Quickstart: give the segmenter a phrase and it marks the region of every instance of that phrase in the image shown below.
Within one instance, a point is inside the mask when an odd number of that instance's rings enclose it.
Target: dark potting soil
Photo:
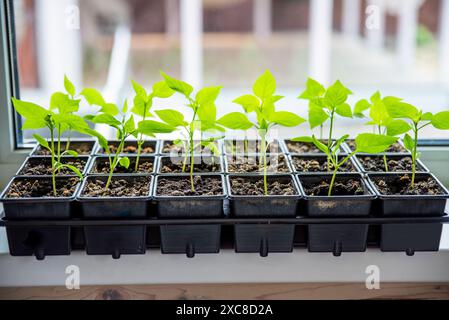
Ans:
[[[52,175],[51,158],[41,159],[34,159],[30,158],[27,162],[22,170],[21,169],[20,175]],[[87,161],[84,159],[71,159],[69,160],[63,157],[61,159],[62,164],[71,165],[75,167],[82,172],[83,172]],[[73,171],[65,167],[64,167],[57,171],[57,175],[76,175]]]
[[[402,153],[409,152],[399,143],[395,143],[389,147],[385,152],[388,153]],[[347,140],[346,142],[350,149],[353,151],[355,150],[356,145],[354,140]]]
[[[337,177],[332,189],[332,196],[353,195],[364,195],[364,189],[362,184],[360,180],[354,179],[340,179]],[[330,183],[330,179],[325,181],[323,180],[318,183],[319,184],[309,185],[303,182],[305,193],[309,196],[328,196],[328,194]]]
[[[23,179],[17,180],[12,183],[6,196],[8,198],[43,198],[54,197],[52,183],[52,179],[47,178],[43,179]],[[57,197],[71,197],[75,191],[76,187],[79,182],[79,178],[70,178],[66,179],[56,179],[56,187]]]
[[[78,142],[72,141],[70,144],[69,149],[78,153],[78,155],[88,155],[92,152],[92,148],[93,144],[92,143]],[[50,151],[44,148],[40,147],[35,153],[34,155],[43,156],[47,156],[51,155]],[[61,143],[61,153],[65,151],[66,149],[66,143],[65,141]]]
[[[83,196],[92,197],[141,197],[148,196],[150,187],[151,177],[134,177],[131,179],[127,179],[113,178],[109,186],[108,190],[105,190],[106,183],[106,179],[99,179],[93,178],[88,181],[82,193]]]
[[[295,168],[298,172],[328,172],[333,170],[334,166],[330,162],[328,170],[328,164],[327,157],[307,158],[296,157],[292,157],[292,161]],[[356,170],[350,159],[339,168],[338,172],[355,172]],[[342,158],[338,159],[342,161]]]
[[[358,159],[361,163],[366,171],[377,172],[385,172],[385,166],[383,156],[359,156]],[[412,171],[412,158],[407,156],[406,157],[391,159],[387,157],[387,161],[388,171],[397,172]],[[418,163],[417,168],[418,170],[422,171],[422,169]]]
[[[137,172],[135,171],[136,159],[134,158],[130,158],[130,164],[128,169],[122,166],[117,165],[113,173],[153,173],[153,159],[140,158]],[[109,160],[96,159],[92,171],[94,173],[108,174],[110,169],[109,166]]]
[[[286,145],[290,153],[304,154],[305,153],[324,153],[320,150],[312,143],[300,142],[288,141],[287,140]],[[322,143],[327,144],[327,140],[320,140]],[[342,151],[341,149],[340,147],[340,151]]]
[[[174,178],[167,178],[159,177],[157,185],[157,194],[163,196],[211,196],[222,195],[223,191],[222,180],[217,177],[209,177],[193,176],[194,184],[194,191],[192,191],[191,186],[191,182],[190,177]]]
[[[237,173],[246,173],[263,172],[263,159],[258,156],[237,156],[233,157],[227,157],[228,165],[228,172]],[[277,156],[267,156],[267,165],[268,163],[267,171],[271,173],[278,172],[284,173],[291,172],[287,164],[287,161],[284,155]]]
[[[264,183],[263,178],[257,179],[249,179],[241,177],[231,178],[231,183],[232,193],[235,195],[258,196],[264,196]],[[281,181],[270,177],[268,180],[268,185],[267,187],[269,195],[296,195],[297,193],[293,184],[291,181],[285,182],[285,178]]]
[[[218,157],[215,162],[209,161],[206,159],[195,159],[198,163],[194,163],[193,167],[193,171],[197,173],[200,172],[202,173],[219,172],[221,171],[221,167],[219,163]],[[163,162],[160,171],[167,174],[176,173],[183,173],[183,167],[182,160],[177,158],[177,159],[173,161],[169,158],[163,158]],[[190,173],[190,164],[187,164],[184,173]]]
[[[395,176],[389,179],[385,179],[384,177],[376,177],[372,178],[373,181],[381,194],[386,195],[436,195],[443,194],[443,190],[441,188],[438,184],[436,180],[430,177],[423,179],[416,178],[415,181],[414,187],[411,186],[411,175],[406,174],[401,176]]]
[[[137,154],[137,149],[138,149],[137,145],[127,145],[125,142],[125,145],[121,153],[124,154]],[[151,154],[155,152],[155,149],[151,146],[146,146],[141,148],[141,154]],[[115,144],[109,144],[110,153],[114,155],[117,151],[118,146]],[[101,153],[105,153],[103,149],[102,148]]]
[[[262,149],[260,141],[256,140],[247,141],[246,146],[244,141],[227,140],[225,141],[226,153],[229,154],[243,154],[260,153]],[[267,153],[278,153],[282,152],[282,151],[277,141],[269,143],[267,149]]]
[[[162,153],[185,153],[184,146],[183,144],[180,145],[176,144],[172,141],[164,141],[163,147],[162,149]],[[197,145],[194,151],[196,153],[205,153],[210,154],[213,152],[208,148]],[[196,146],[199,142],[200,141],[195,141],[194,143]],[[218,143],[215,142],[216,147],[218,148]]]

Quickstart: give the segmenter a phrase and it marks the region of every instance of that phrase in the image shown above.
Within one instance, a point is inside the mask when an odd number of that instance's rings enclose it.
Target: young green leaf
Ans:
[[[132,114],[126,122],[125,121],[124,128],[125,132],[128,133],[132,134],[136,130],[135,125],[134,118]]]
[[[362,99],[357,102],[354,108],[354,116],[359,118],[363,118],[364,116],[363,112],[367,110],[371,107],[371,105],[366,99]]]
[[[257,79],[253,87],[253,90],[254,94],[262,100],[264,100],[270,97],[275,93],[276,89],[276,81],[275,79],[269,70],[266,70],[264,74]]]
[[[252,123],[248,120],[247,116],[242,113],[238,112],[233,112],[228,114],[227,114],[219,119],[218,118],[217,123],[227,128],[234,130],[247,130],[253,127],[253,123]]]
[[[313,135],[312,137],[312,141],[317,148],[324,153],[330,157],[330,153],[327,145],[324,144],[320,141]]]
[[[269,118],[270,122],[281,125],[287,127],[293,127],[297,126],[306,121],[306,120],[299,116],[293,113],[284,111],[279,111],[271,114]]]
[[[84,96],[84,97],[89,104],[92,105],[102,106],[106,103],[103,97],[99,91],[93,88],[86,88],[82,90],[81,95]]]
[[[195,100],[201,105],[204,104],[207,104],[215,102],[222,88],[221,86],[217,86],[213,87],[208,87],[204,88],[197,92]]]
[[[153,92],[152,94],[154,97],[163,98],[168,98],[172,96],[175,92],[175,91],[170,88],[165,81],[155,82],[152,88]]]
[[[193,87],[184,81],[178,80],[168,75],[161,71],[160,73],[164,79],[169,88],[184,95],[184,96],[189,97],[193,91]]]
[[[259,108],[261,102],[260,101],[256,96],[248,94],[246,94],[232,101],[235,103],[241,105],[245,112],[246,113],[254,112],[257,108]]]
[[[311,100],[311,99],[322,96],[325,92],[326,91],[323,85],[311,78],[308,78],[305,91],[302,92],[298,98],[301,99]]]
[[[433,126],[437,129],[444,130],[449,130],[449,111],[443,111],[435,114],[433,116],[431,120],[432,126]]]
[[[72,97],[74,97],[76,95],[76,91],[75,87],[71,81],[70,81],[66,75],[64,75],[64,86],[67,93]]]
[[[131,80],[133,88],[137,96],[138,96],[144,100],[145,101],[147,101],[148,97],[148,96],[145,89],[139,84],[133,80]]]
[[[420,118],[420,113],[418,109],[412,105],[407,103],[401,102],[395,102],[397,103],[392,103],[386,105],[388,113],[392,118],[404,118],[412,120],[414,122],[418,122]]]
[[[403,120],[399,119],[394,119],[396,120],[391,120],[386,126],[387,130],[387,134],[391,136],[397,136],[405,133],[411,130],[412,128],[408,123]]]
[[[329,116],[323,109],[323,108],[312,102],[310,102],[309,107],[308,114],[309,122],[311,129],[312,129],[321,125],[329,118]]]
[[[50,145],[49,147],[48,141],[41,136],[42,135],[37,134],[33,134],[33,136],[38,143],[43,147],[49,150],[51,150]]]
[[[76,151],[72,150],[66,150],[61,154],[64,155],[69,155],[73,157],[78,157],[79,155]]]
[[[296,137],[290,140],[296,142],[313,143],[313,138],[309,136],[299,136],[301,137]]]
[[[130,159],[127,157],[120,157],[118,162],[119,162],[120,165],[125,168],[128,169],[130,164]]]
[[[188,125],[188,124],[184,119],[184,115],[178,111],[169,109],[164,109],[166,110],[159,110],[154,112],[159,116],[160,119],[168,124],[173,127],[184,127]]]
[[[86,118],[93,123],[100,124],[106,124],[116,128],[120,126],[121,124],[122,123],[109,114],[104,113],[93,117],[94,118]]]
[[[414,140],[409,134],[405,134],[403,139],[404,145],[407,150],[412,151],[414,148]]]
[[[352,118],[353,116],[351,108],[348,103],[344,103],[339,105],[338,105],[335,110],[337,114],[343,117]]]
[[[380,153],[385,151],[389,147],[396,142],[398,138],[390,136],[384,135],[367,133],[363,133],[358,135],[355,140],[357,152],[366,153]]]
[[[151,120],[147,120],[139,122],[138,127],[138,131],[146,135],[150,135],[150,136],[156,133],[170,133],[176,130],[176,127],[175,127],[171,125]]]
[[[348,98],[348,95],[353,93],[348,89],[338,80],[326,90],[325,97],[326,102],[332,107],[334,108],[345,103]]]

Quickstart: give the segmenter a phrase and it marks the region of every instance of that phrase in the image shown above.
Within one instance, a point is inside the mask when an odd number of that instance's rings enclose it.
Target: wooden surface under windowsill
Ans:
[[[308,283],[284,284],[176,284],[162,285],[84,286],[77,290],[68,290],[63,287],[34,287],[12,288],[0,288],[0,300],[7,299],[28,299],[32,300],[49,299],[90,300],[123,300],[127,299],[148,300],[196,300],[221,299],[225,300],[238,299],[262,300],[293,299],[449,299],[449,283],[381,283],[381,288],[377,290],[367,290],[364,283]]]

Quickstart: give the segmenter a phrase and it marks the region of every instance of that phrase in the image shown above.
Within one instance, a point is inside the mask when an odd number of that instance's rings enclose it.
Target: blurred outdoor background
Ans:
[[[225,86],[216,106],[220,114],[239,109],[231,103],[234,98],[250,90],[253,82],[266,69],[270,69],[277,79],[280,94],[288,96],[278,104],[281,109],[307,114],[307,103],[296,99],[309,75],[329,85],[338,78],[355,92],[351,102],[380,90],[385,95],[399,96],[416,105],[433,111],[449,109],[449,0],[108,0],[13,0],[15,12],[17,45],[21,98],[48,105],[51,92],[62,88],[65,72],[78,87],[94,87],[102,91],[109,100],[121,104],[126,97],[132,98],[131,78],[148,88],[156,81],[160,81],[159,69],[199,86],[220,85]],[[338,119],[337,126],[339,133],[354,133],[362,129],[363,120]],[[449,138],[449,133],[430,129],[424,133],[427,138]],[[157,101],[156,106],[182,106],[182,99],[175,97],[167,101]],[[287,136],[296,136],[308,129],[304,125],[299,129],[286,131]]]

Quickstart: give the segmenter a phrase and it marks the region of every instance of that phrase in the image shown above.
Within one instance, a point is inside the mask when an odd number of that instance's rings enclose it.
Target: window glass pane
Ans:
[[[449,109],[449,31],[441,32],[449,29],[449,10],[442,0],[398,1],[376,0],[345,0],[323,1],[297,0],[19,0],[13,0],[16,13],[17,42],[21,92],[22,98],[44,104],[48,103],[51,92],[62,88],[62,78],[66,72],[79,87],[93,86],[103,91],[108,99],[117,103],[133,96],[128,80],[133,79],[147,86],[160,79],[159,70],[163,70],[174,76],[198,80],[204,85],[222,85],[224,88],[218,102],[218,114],[240,109],[231,102],[237,96],[250,90],[252,82],[266,69],[270,69],[277,79],[279,93],[287,97],[279,102],[279,108],[307,115],[307,103],[296,99],[303,87],[308,75],[329,83],[339,79],[353,90],[352,104],[359,99],[368,97],[378,89],[385,95],[396,95],[420,107],[436,111]],[[364,126],[365,120],[337,119],[337,133],[352,133],[371,129]],[[181,34],[188,32],[199,22],[200,51],[190,50],[189,37],[181,44]],[[448,138],[448,132],[425,128],[423,138]],[[187,13],[185,23],[181,22],[182,13],[198,5],[203,19],[194,19]],[[288,129],[281,133],[291,136],[306,133],[309,127],[304,125],[297,129]],[[183,101],[179,96],[164,102],[171,106],[178,106]],[[26,132],[24,138],[29,138],[32,132]],[[85,105],[81,111],[87,112]]]

